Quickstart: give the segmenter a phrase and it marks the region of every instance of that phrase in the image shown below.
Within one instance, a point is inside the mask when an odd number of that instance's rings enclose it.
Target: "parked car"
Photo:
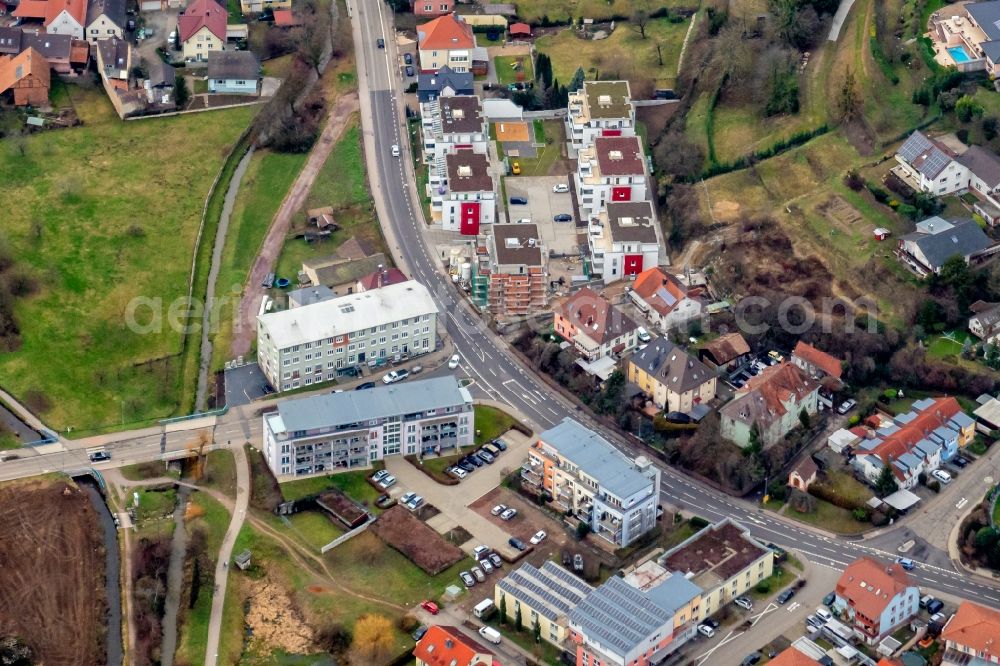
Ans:
[[[501,568],[502,564],[502,560],[498,554],[494,553],[489,553],[489,560],[493,565],[495,569]]]
[[[375,472],[371,477],[373,481],[377,482],[383,480],[387,476],[389,476],[389,471],[382,469]]]
[[[508,509],[507,505],[502,504],[498,504],[491,509],[491,514],[494,516],[498,516]]]
[[[817,627],[821,627],[826,623],[823,619],[816,616],[816,615],[811,614],[806,617],[805,622],[807,626]]]
[[[840,404],[837,410],[839,414],[845,414],[852,409],[857,404],[855,399],[850,399]]]
[[[488,556],[490,549],[488,546],[480,545],[475,547],[474,546],[473,555],[476,560],[480,560],[484,556]]]
[[[411,53],[407,52],[408,53],[404,53],[403,57],[405,65],[412,65],[413,63],[413,57]]]
[[[558,223],[565,222],[573,222],[573,216],[569,214],[564,213],[562,214],[558,214],[553,216],[553,221]]]
[[[389,474],[379,481],[377,485],[384,490],[396,484],[397,479],[393,475]]]
[[[714,629],[718,629],[720,625],[719,621],[715,619],[710,617],[705,619],[701,624],[707,625]]]
[[[697,628],[697,631],[703,635],[710,638],[714,636],[715,632],[714,628],[704,623],[700,623]]]
[[[517,509],[509,508],[500,514],[500,516],[504,521],[508,521],[514,518],[518,514]]]
[[[489,464],[492,464],[497,459],[487,451],[480,449],[475,454]]]
[[[501,451],[506,451],[508,447],[501,439],[496,439],[491,443]]]
[[[385,384],[392,384],[406,379],[410,374],[408,370],[404,369],[391,371],[382,377],[382,382]]]
[[[509,201],[510,205],[527,205],[528,201],[526,197],[520,196],[510,196]]]
[[[518,160],[512,160],[511,170],[513,175],[521,175],[521,168]]]
[[[562,183],[553,186],[553,193],[569,193],[569,188],[568,184]]]
[[[403,504],[414,511],[423,505],[424,501],[423,497],[419,495],[415,495],[409,502]]]
[[[448,469],[448,472],[454,476],[459,479],[463,479],[468,476],[468,472],[461,467],[456,465]]]
[[[952,480],[952,476],[947,472],[943,470],[939,469],[934,469],[931,474],[938,480],[943,484],[949,484]]]
[[[647,343],[651,341],[651,336],[647,330],[644,327],[640,326],[636,329],[637,339],[643,343]]]
[[[523,551],[526,550],[527,546],[523,541],[514,537],[510,537],[508,541],[509,545],[519,551]]]
[[[433,615],[437,615],[439,612],[439,607],[434,601],[426,600],[421,602],[420,606],[425,610]]]
[[[455,369],[460,365],[461,358],[459,354],[454,354],[450,359],[448,363],[448,369]]]
[[[900,565],[904,570],[908,571],[912,571],[915,567],[915,563],[912,559],[900,557],[896,557],[895,563]]]
[[[933,601],[934,601],[934,597],[931,595],[925,595],[920,598],[919,603],[919,607],[922,609],[926,609],[928,604]]]
[[[405,68],[405,75],[408,77],[412,77],[415,75],[415,71],[413,66],[409,65],[408,64]]]
[[[573,565],[574,571],[582,572],[584,568],[584,563],[583,556],[578,553],[573,555]]]
[[[772,543],[766,543],[767,548],[771,550],[774,556],[775,561],[780,562],[784,562],[787,558],[787,552],[783,549],[776,545]]]
[[[477,456],[474,452],[466,457],[466,461],[467,460],[477,467],[481,467],[485,465],[485,461]]]
[[[827,606],[832,605],[836,597],[834,592],[830,592],[823,598],[822,603]]]
[[[778,595],[776,599],[777,602],[782,605],[788,602],[795,594],[794,588],[789,588]]]
[[[376,42],[377,46],[377,48],[382,49],[386,48],[385,47],[385,40],[382,38],[377,38]]]
[[[926,609],[928,613],[933,616],[938,613],[942,610],[944,606],[943,602],[937,599],[933,599],[927,604]]]
[[[422,365],[416,365],[409,370],[409,374],[413,375],[421,373],[423,369]]]
[[[476,467],[473,463],[466,459],[461,459],[456,465],[467,474],[470,473],[476,469]]]
[[[753,666],[761,660],[763,656],[760,652],[756,652],[751,653],[744,658],[741,663],[741,666]]]
[[[479,561],[479,566],[483,571],[487,575],[492,574],[494,570],[492,564],[488,558],[485,558]]]
[[[488,443],[483,445],[482,449],[489,453],[489,454],[495,458],[499,457],[501,451],[491,443]]]
[[[961,456],[956,456],[951,462],[955,465],[960,468],[965,468],[969,464],[969,460]]]
[[[366,382],[356,386],[354,390],[362,390],[371,389],[376,387],[376,382]]]
[[[421,625],[413,632],[412,637],[414,641],[418,642],[421,640],[428,630],[428,626]]]
[[[531,544],[536,545],[540,543],[545,539],[547,535],[544,530],[540,530],[531,537],[530,542]]]
[[[734,602],[736,605],[746,610],[750,611],[754,608],[751,600],[744,596],[740,596],[735,599]]]
[[[475,577],[476,581],[480,583],[485,582],[485,575],[482,570],[478,567],[473,567],[471,570],[472,575]]]
[[[417,493],[413,492],[407,492],[402,495],[399,502],[404,505],[408,505],[413,498],[417,497]]]
[[[459,575],[464,585],[468,588],[470,588],[475,585],[476,582],[472,575],[467,571],[462,571]]]

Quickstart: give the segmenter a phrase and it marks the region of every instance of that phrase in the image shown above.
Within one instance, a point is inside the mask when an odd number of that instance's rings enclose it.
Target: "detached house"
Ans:
[[[573,343],[576,351],[586,363],[582,366],[589,371],[593,363],[608,358],[606,375],[610,376],[616,364],[608,357],[621,354],[635,347],[637,324],[607,300],[588,287],[584,287],[568,298],[562,305],[555,308],[554,325],[555,332],[566,340]],[[594,374],[603,374],[595,370]]]
[[[42,24],[46,33],[56,35],[68,35],[75,39],[83,40],[85,27],[87,23],[87,0],[22,0],[11,15],[21,20],[25,25]]]
[[[838,359],[806,342],[798,341],[791,355],[791,362],[815,379],[821,380],[827,376],[839,382],[843,373],[842,362]]]
[[[438,16],[450,13],[454,10],[454,0],[411,0],[412,10],[414,15],[420,17],[431,17]]]
[[[841,576],[834,590],[835,598],[831,608],[836,613],[846,618],[851,628],[869,645],[874,645],[915,616],[919,609],[920,591],[909,575],[900,565],[883,563],[868,557],[861,557],[850,564]]]
[[[978,301],[969,306],[974,314],[968,321],[968,328],[971,333],[988,344],[997,342],[1000,337],[1000,303],[989,303]]]
[[[30,47],[15,56],[0,56],[0,94],[12,89],[14,106],[49,107],[50,77],[50,65],[39,52]]]
[[[699,358],[710,367],[722,371],[731,371],[746,364],[751,357],[749,345],[740,333],[732,332],[721,336],[703,345],[699,351]]]
[[[737,392],[736,397],[720,410],[722,435],[742,447],[749,446],[751,429],[756,425],[762,445],[767,446],[775,443],[800,424],[799,415],[803,410],[812,416],[818,409],[818,392],[820,385],[799,368],[787,362],[776,365],[766,368],[758,375],[752,378]]]
[[[200,61],[208,61],[208,54],[213,51],[222,51],[227,38],[227,10],[213,0],[193,0],[178,17],[178,29],[184,58]]]
[[[95,45],[98,40],[115,37],[119,39],[123,38],[126,25],[126,0],[90,0],[86,15],[86,40]]]
[[[261,67],[256,57],[251,51],[214,51],[209,53],[207,72],[209,92],[214,93],[239,94],[256,95],[261,77]]]
[[[465,72],[473,70],[473,59],[477,46],[472,26],[455,13],[449,13],[417,27],[419,67],[422,72],[434,72],[445,66],[456,72]]]
[[[498,666],[499,664],[493,652],[478,642],[464,635],[457,627],[451,626],[434,625],[430,627],[414,648],[413,653],[417,666]]]
[[[655,266],[645,270],[638,275],[629,294],[630,298],[645,315],[653,325],[658,326],[664,333],[701,315],[702,311],[702,303],[698,300],[699,290],[688,290],[678,280],[661,269]]]
[[[691,413],[698,405],[705,405],[716,397],[717,376],[710,368],[664,337],[659,337],[628,358],[627,380],[635,384],[650,396],[657,407],[667,412]]]
[[[635,109],[632,103],[628,81],[585,81],[581,89],[569,95],[568,108],[566,120],[566,134],[570,147],[571,155],[592,144],[597,137],[627,137],[635,135]]]
[[[943,195],[961,191],[967,188],[969,179],[968,169],[956,160],[957,154],[941,141],[929,138],[920,131],[915,131],[901,146],[895,156],[898,165],[890,171],[915,190],[936,195]]]
[[[645,269],[659,265],[660,251],[657,222],[651,202],[647,201],[608,203],[596,219],[591,218],[588,230],[588,242],[592,259],[592,272],[601,275],[605,284],[609,284],[638,275]]]
[[[951,221],[935,216],[919,222],[916,231],[900,237],[896,253],[900,261],[918,276],[925,277],[932,273],[939,273],[946,261],[955,256],[961,257],[967,264],[982,260],[1000,251],[1000,245],[996,245],[982,230],[976,222],[969,218]]]
[[[418,102],[422,104],[435,100],[441,97],[449,97],[459,95],[470,96],[475,94],[474,83],[474,75],[470,72],[456,72],[445,66],[435,72],[423,73],[418,74]]]
[[[578,160],[578,167],[574,177],[581,221],[597,218],[608,202],[636,202],[648,199],[645,159],[639,138],[634,137],[598,137],[593,144],[580,150]]]
[[[968,666],[1000,663],[1000,611],[985,607],[969,601],[963,601],[944,627],[940,635],[945,647],[942,666]]]
[[[445,156],[447,179],[441,180],[435,175],[431,177],[427,186],[430,194],[432,220],[440,221],[443,230],[470,236],[478,235],[482,224],[494,224],[496,217],[496,197],[493,180],[489,172],[489,162],[487,156],[468,149],[461,149]]]

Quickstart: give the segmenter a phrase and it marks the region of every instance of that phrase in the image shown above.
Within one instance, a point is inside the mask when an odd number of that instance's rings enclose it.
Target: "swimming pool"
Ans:
[[[971,61],[972,59],[963,46],[957,46],[946,49],[951,56],[956,64],[962,64]]]

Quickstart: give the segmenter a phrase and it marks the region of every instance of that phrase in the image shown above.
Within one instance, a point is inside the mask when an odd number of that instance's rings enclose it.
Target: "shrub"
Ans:
[[[591,528],[590,524],[581,521],[577,526],[576,531],[577,539],[582,540],[591,532]]]
[[[405,614],[399,619],[398,624],[400,630],[405,633],[411,633],[416,630],[420,623],[416,617],[410,614]]]
[[[759,582],[755,587],[755,589],[758,593],[765,594],[769,593],[771,589],[771,585],[769,581],[765,579]]]
[[[709,525],[710,521],[707,520],[698,516],[694,516],[689,521],[692,527],[699,530]]]
[[[852,169],[853,170],[848,171],[844,178],[845,185],[847,185],[852,191],[860,191],[865,185],[864,180],[857,171]]]
[[[853,510],[852,514],[855,520],[859,522],[869,522],[869,515],[868,511],[862,508],[858,507]]]
[[[931,490],[936,493],[940,492],[940,483],[935,479],[931,479],[927,484],[927,488]]]

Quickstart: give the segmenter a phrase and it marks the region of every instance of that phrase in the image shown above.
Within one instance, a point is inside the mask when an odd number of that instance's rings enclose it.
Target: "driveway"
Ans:
[[[837,41],[842,27],[853,5],[855,0],[841,0],[840,4],[834,16],[828,36],[828,41]]]
[[[167,39],[170,32],[176,28],[179,9],[174,8],[163,11],[145,12],[140,14],[146,28],[152,28],[154,32],[152,38],[143,40],[136,45],[136,49],[143,60],[147,62],[161,58],[156,52],[157,48],[163,47],[168,53],[177,54],[176,59],[180,59],[180,52],[175,52],[172,45],[167,45]]]

